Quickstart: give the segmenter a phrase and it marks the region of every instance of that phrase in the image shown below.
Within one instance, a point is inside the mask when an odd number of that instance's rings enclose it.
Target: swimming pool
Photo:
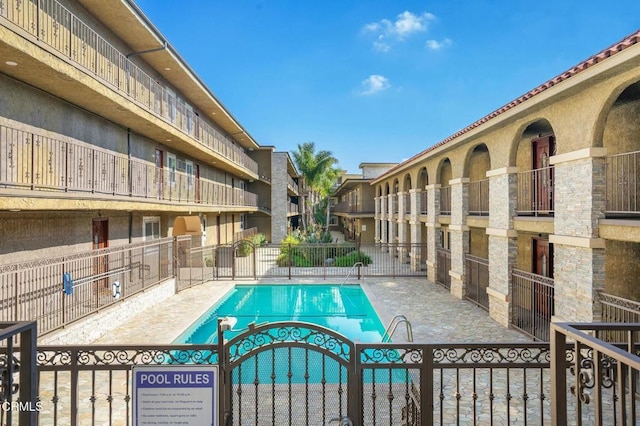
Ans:
[[[354,341],[361,342],[380,342],[385,329],[360,285],[331,285],[307,284],[297,285],[281,284],[263,285],[238,285],[219,302],[212,307],[174,341],[177,343],[205,344],[217,342],[217,319],[229,316],[235,317],[238,321],[231,332],[225,332],[225,338],[230,338],[247,329],[250,323],[260,324],[265,322],[296,321],[309,322],[329,328]]]

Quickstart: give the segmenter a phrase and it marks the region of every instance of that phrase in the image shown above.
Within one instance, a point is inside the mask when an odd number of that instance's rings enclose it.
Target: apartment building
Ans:
[[[0,230],[0,264],[119,245],[185,233],[201,236],[202,244],[225,244],[252,224],[270,232],[276,208],[271,191],[282,179],[284,187],[273,190],[284,201],[296,191],[293,179],[297,173],[282,153],[266,159],[259,152],[274,150],[262,147],[222,104],[132,0],[9,0],[0,2]],[[261,175],[264,160],[269,164],[270,175]]]
[[[332,195],[331,215],[335,217],[334,227],[343,233],[346,240],[353,240],[363,244],[371,244],[375,243],[374,202],[374,190],[371,185],[371,181],[397,164],[398,163],[360,163],[361,174],[344,174],[339,177]]]
[[[609,305],[627,306],[628,320],[638,320],[640,293],[640,173],[640,32],[636,32],[398,165],[372,181],[375,192],[375,240],[384,247],[397,242],[427,242],[426,262],[428,279],[443,285],[459,298],[467,298],[485,307],[493,318],[503,324],[518,327],[544,340],[549,320],[591,321],[598,320],[620,320],[607,315]],[[419,253],[410,253],[417,268]]]

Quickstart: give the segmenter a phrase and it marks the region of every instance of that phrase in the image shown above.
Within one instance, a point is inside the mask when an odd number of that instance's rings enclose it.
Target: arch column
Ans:
[[[489,218],[489,226],[486,230],[489,240],[489,286],[487,290],[489,297],[489,312],[491,317],[505,327],[509,326],[511,317],[511,290],[510,286],[512,269],[516,264],[517,250],[517,233],[513,227],[513,218],[516,214],[517,198],[517,177],[518,167],[507,167],[488,171],[486,174],[489,179],[489,192],[491,196],[489,202],[490,213]]]
[[[387,230],[388,238],[387,242],[388,244],[388,250],[389,254],[393,257],[397,256],[396,237],[396,224],[397,218],[395,214],[395,207],[398,201],[397,198],[397,194],[388,194],[388,221],[389,225]]]
[[[380,207],[380,221],[381,225],[380,236],[381,250],[385,253],[388,249],[388,196],[382,196],[380,198],[381,202]]]
[[[374,197],[374,228],[375,226],[374,233],[374,243],[376,244],[380,242],[380,227],[381,229],[380,222],[380,197]]]
[[[412,245],[410,249],[410,263],[412,271],[417,271],[421,269],[420,261],[422,248],[421,231],[420,213],[421,209],[420,202],[420,197],[421,193],[420,189],[409,189],[411,207],[410,210],[410,220],[409,220],[411,239]]]
[[[599,219],[604,218],[606,177],[605,170],[606,148],[588,148],[551,157],[550,162],[555,168],[554,233],[548,240],[554,244],[554,295],[555,313],[553,320],[564,321],[591,322],[601,320],[601,307],[599,301],[599,290],[604,289],[605,279],[605,240],[599,237]]]
[[[397,249],[398,259],[400,263],[405,263],[408,258],[409,253],[408,249],[405,244],[409,242],[406,239],[406,235],[408,223],[405,219],[405,193],[400,192],[396,194],[397,198],[398,208],[397,220],[398,226],[398,232],[397,239],[398,245]]]
[[[436,249],[440,247],[440,240],[439,235],[440,229],[440,225],[438,221],[438,216],[440,213],[440,184],[432,184],[425,187],[427,194],[427,221],[425,225],[427,228],[427,278],[434,283],[436,280],[437,269],[436,260],[437,258]]]
[[[451,279],[451,293],[458,298],[462,298],[466,295],[465,282],[465,256],[469,251],[469,228],[466,224],[468,212],[468,178],[453,179],[449,181],[451,188],[451,223],[449,227],[450,232],[451,268],[449,272]]]

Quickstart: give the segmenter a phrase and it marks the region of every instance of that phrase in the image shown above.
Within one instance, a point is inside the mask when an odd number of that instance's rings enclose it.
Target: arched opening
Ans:
[[[420,210],[420,214],[427,215],[427,195],[426,186],[429,184],[428,179],[428,174],[427,170],[424,166],[420,171],[418,177],[418,183],[417,188],[419,188],[421,192],[420,197],[420,204],[419,208]]]
[[[556,141],[553,130],[549,122],[543,118],[528,125],[519,140],[516,151],[515,163],[520,171],[518,176],[517,215],[552,216],[554,211],[554,168],[550,163],[550,157],[556,154]]]
[[[478,144],[470,153],[467,160],[465,174],[469,178],[468,195],[469,215],[485,216],[489,214],[489,181],[485,174],[491,169],[491,163],[488,149],[485,144]]]
[[[450,160],[447,158],[441,162],[438,178],[438,183],[442,184],[441,185],[440,192],[440,215],[451,215],[451,190],[449,182],[452,178],[452,166]]]

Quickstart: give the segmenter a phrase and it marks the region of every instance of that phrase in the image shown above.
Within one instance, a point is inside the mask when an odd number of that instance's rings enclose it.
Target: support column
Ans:
[[[382,252],[386,252],[388,249],[388,235],[387,231],[388,227],[388,196],[384,195],[380,197],[381,201],[380,221],[381,223],[380,238],[380,247]]]
[[[489,312],[491,317],[505,327],[509,327],[511,316],[511,290],[510,285],[512,268],[516,265],[517,249],[517,233],[513,228],[513,218],[516,212],[517,198],[517,174],[518,170],[515,166],[488,171],[486,174],[489,179],[489,228],[485,231],[489,236],[489,286],[487,290],[489,297]]]
[[[412,272],[421,270],[420,260],[421,258],[421,246],[422,242],[421,238],[422,236],[420,227],[421,227],[420,218],[420,209],[421,211],[420,201],[421,189],[409,189],[411,207],[410,210],[410,220],[409,220],[411,240],[412,245],[410,249],[410,263]]]
[[[438,217],[440,213],[440,184],[432,184],[425,187],[427,194],[427,221],[425,224],[427,228],[427,278],[435,284],[437,271],[436,266],[436,260],[437,258],[436,249],[440,247],[440,240],[439,235],[440,229],[440,225],[438,221]]]
[[[398,227],[398,232],[397,239],[398,245],[397,249],[398,259],[400,263],[405,263],[408,258],[408,248],[404,245],[408,242],[406,239],[407,225],[408,225],[405,219],[405,193],[397,193],[398,211],[397,219]]]
[[[395,213],[395,208],[398,202],[397,198],[397,194],[390,194],[388,197],[388,220],[389,224],[388,229],[388,235],[389,253],[392,258],[397,256],[396,236],[397,238],[396,231],[397,216]]]
[[[449,227],[450,232],[451,268],[449,272],[451,279],[451,293],[462,300],[466,293],[465,284],[465,256],[469,251],[469,229],[466,223],[468,212],[468,178],[461,178],[448,181],[451,186],[451,223]]]
[[[381,197],[375,197],[374,200],[374,243],[377,244],[381,241],[380,228],[381,230],[381,214],[380,209]]]
[[[555,168],[554,194],[555,193],[554,233],[549,239],[554,245],[554,290],[555,310],[554,321],[593,322],[601,319],[601,309],[598,291],[604,289],[605,279],[605,240],[599,237],[599,219],[604,218],[605,202],[605,162],[606,148],[589,148],[551,157],[550,162]]]

